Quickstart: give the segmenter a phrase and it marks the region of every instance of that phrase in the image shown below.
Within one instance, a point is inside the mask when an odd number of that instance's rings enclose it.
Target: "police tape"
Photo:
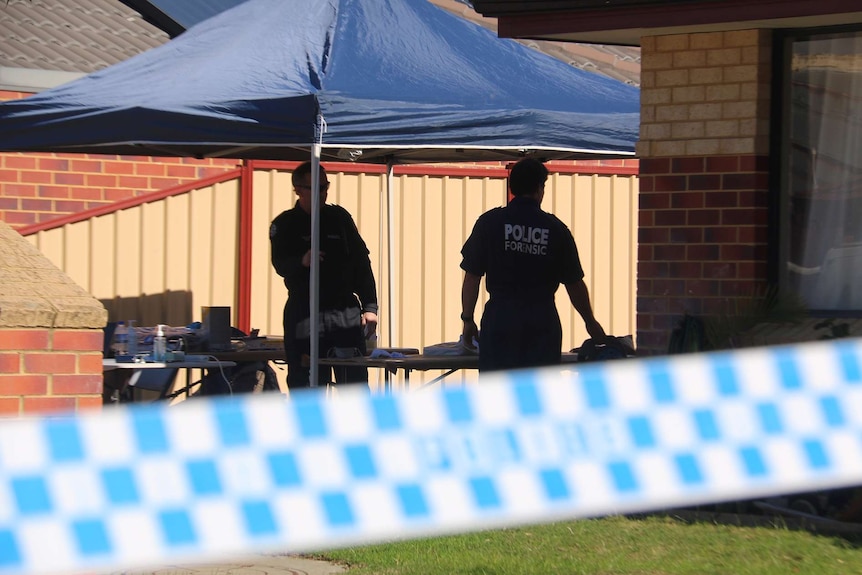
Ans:
[[[151,404],[68,417],[6,421],[0,425],[0,573],[50,573],[220,559],[253,552],[297,552],[504,526],[652,510],[862,484],[862,340],[850,339],[804,345],[588,364],[569,370],[527,371],[484,377],[479,385],[384,395],[342,392],[333,400],[320,395],[246,396],[228,400],[190,400],[173,407]]]

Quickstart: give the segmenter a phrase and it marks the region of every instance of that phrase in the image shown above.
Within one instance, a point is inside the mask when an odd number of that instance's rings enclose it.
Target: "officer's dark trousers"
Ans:
[[[528,300],[521,298],[492,297],[485,306],[480,328],[480,341],[479,368],[480,372],[545,366],[559,364],[561,360],[562,332],[561,324],[554,299]]]
[[[297,320],[293,320],[286,306],[284,315],[285,353],[288,366],[287,384],[290,389],[310,387],[310,338],[295,338]],[[361,324],[342,329],[321,329],[318,351],[320,358],[332,357],[336,347],[348,350],[355,350],[355,354],[364,355],[366,350]],[[324,389],[329,383],[344,384],[368,384],[368,370],[364,367],[336,367],[318,366],[318,386]]]

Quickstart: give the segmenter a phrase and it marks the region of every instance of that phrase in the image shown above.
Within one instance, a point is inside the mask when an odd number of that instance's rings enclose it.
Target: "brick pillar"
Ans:
[[[74,411],[87,408],[99,408],[102,403],[102,365],[103,327],[107,320],[107,312],[100,302],[77,285],[34,247],[5,223],[0,222],[0,278],[0,410],[0,416],[15,416]]]
[[[671,331],[683,314],[710,315],[734,309],[736,299],[767,280],[769,102],[771,70],[771,36],[765,29],[650,37],[642,38],[641,137],[637,147],[640,164],[639,240],[637,292],[637,349],[647,355],[665,353]]]

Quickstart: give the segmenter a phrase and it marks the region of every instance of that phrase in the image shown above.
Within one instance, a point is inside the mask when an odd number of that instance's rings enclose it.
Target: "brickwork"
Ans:
[[[238,160],[103,155],[85,154],[24,153],[0,153],[0,219],[16,229],[134,197],[196,181],[238,167]],[[23,98],[29,93],[0,91],[0,101]]]
[[[78,286],[34,247],[9,226],[0,221],[0,278],[0,410],[0,416],[11,416],[53,413],[100,407],[102,403],[102,368],[103,328],[107,320],[107,312],[100,302]]]
[[[48,413],[101,407],[102,403],[102,358],[101,351],[103,338],[101,330],[83,329],[76,330],[35,328],[0,328],[0,416],[13,416],[40,413]]]
[[[737,299],[767,280],[769,103],[771,70],[770,35],[766,30],[741,31],[652,37],[642,39],[642,123],[638,154],[640,158],[640,181],[637,318],[639,350],[646,355],[665,352],[670,333],[683,313],[711,315],[733,311]]]

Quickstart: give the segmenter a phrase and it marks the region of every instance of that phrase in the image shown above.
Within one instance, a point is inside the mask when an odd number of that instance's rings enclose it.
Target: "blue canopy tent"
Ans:
[[[249,0],[196,25],[164,45],[70,83],[24,99],[0,104],[0,151],[39,151],[136,155],[351,161],[392,163],[515,159],[530,154],[543,159],[632,156],[638,133],[639,89],[569,66],[447,12],[423,0]],[[317,269],[312,266],[312,287],[316,286]],[[318,309],[312,296],[312,313]]]

